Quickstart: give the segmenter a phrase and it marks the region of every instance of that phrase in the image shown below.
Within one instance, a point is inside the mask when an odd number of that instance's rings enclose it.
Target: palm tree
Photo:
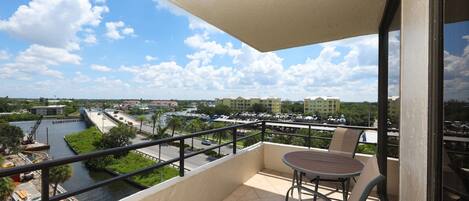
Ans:
[[[167,130],[168,129],[170,128],[167,126],[163,127],[159,125],[158,124],[156,131],[157,132],[153,135],[148,136],[146,139],[149,140],[156,140],[164,138]]]
[[[156,123],[159,118],[160,117],[156,114],[158,113],[154,113],[151,117],[152,123],[152,135],[156,134],[155,133],[155,131]]]
[[[173,119],[172,117],[168,123],[168,127],[169,125],[172,129],[172,137],[174,137],[175,129],[178,128],[182,126],[182,121],[181,119],[177,117],[173,117]]]
[[[13,193],[15,186],[13,180],[9,177],[3,177],[1,178],[0,179],[0,200],[7,200],[8,197]],[[3,163],[3,159],[0,155],[0,164],[2,164]]]
[[[188,125],[187,125],[189,129],[193,132],[197,132],[197,130],[202,129],[204,123],[199,119],[197,118],[192,120],[191,120]],[[192,136],[191,141],[191,150],[194,150],[194,140]]]
[[[61,166],[56,166],[50,169],[49,176],[49,181],[54,184],[54,185],[53,195],[55,196],[57,192],[57,188],[59,183],[62,183],[69,179],[72,175],[72,167],[69,165],[63,165]]]
[[[9,177],[3,177],[1,178],[0,179],[0,200],[7,200],[8,197],[13,193],[15,186],[13,180]]]
[[[143,123],[146,119],[147,118],[143,115],[141,115],[137,117],[137,120],[140,121],[140,128],[139,130],[141,133],[142,129]]]

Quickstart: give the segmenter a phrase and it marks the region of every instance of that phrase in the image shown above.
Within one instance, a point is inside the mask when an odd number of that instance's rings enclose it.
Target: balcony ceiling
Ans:
[[[170,0],[176,5],[253,47],[260,51],[264,52],[336,40],[355,36],[378,33],[378,28],[385,6],[386,0]]]

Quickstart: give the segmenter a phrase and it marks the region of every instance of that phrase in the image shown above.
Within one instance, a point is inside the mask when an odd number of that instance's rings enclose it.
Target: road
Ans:
[[[88,116],[92,122],[94,122],[97,127],[101,132],[105,133],[109,132],[110,129],[116,126],[117,126],[115,122],[101,112],[99,111],[90,110],[86,110]]]
[[[135,128],[140,129],[140,122],[138,122],[129,115],[126,114],[121,111],[120,110],[117,114],[113,114],[113,112],[106,112],[110,115],[112,115],[117,119],[123,123],[132,122],[132,124]],[[194,148],[199,149],[204,149],[208,148],[212,146],[218,145],[214,143],[210,146],[204,145],[202,144],[202,140],[195,138],[194,139]],[[146,132],[147,133],[152,133],[153,129],[152,126],[148,125],[144,123],[142,126],[142,131]],[[228,154],[232,152],[232,147],[230,146],[225,146],[220,148],[222,149],[220,150],[222,154]],[[175,132],[175,136],[183,135],[188,133],[181,133]],[[186,139],[185,143],[191,145],[191,139]],[[167,132],[172,132],[169,128]]]
[[[97,111],[88,110],[88,115],[98,128],[105,133],[114,127],[118,125],[107,116]],[[191,170],[214,160],[215,159],[211,158],[204,154],[200,154],[185,160],[185,168]],[[161,160],[170,160],[179,157],[179,147],[168,145],[161,145]],[[113,111],[107,111],[106,113],[112,116],[121,122],[124,123],[132,122],[132,124],[135,128],[139,129],[140,123],[128,115],[121,112],[114,114]],[[153,146],[139,149],[137,150],[141,152],[159,159],[159,146]],[[194,138],[193,142],[196,149],[206,149],[217,145],[215,143],[209,146],[203,145],[201,140]],[[137,135],[137,137],[131,140],[133,144],[148,141],[145,136]],[[223,154],[230,154],[232,151],[232,147],[230,144],[229,146],[221,147],[219,151]],[[152,133],[152,127],[143,123],[142,130],[148,133]],[[186,139],[184,144],[192,145],[192,140],[190,139]],[[186,155],[190,153],[190,151],[186,151]],[[179,133],[175,133],[175,135],[182,135]],[[218,152],[218,149],[213,150]]]
[[[185,160],[185,168],[191,170],[203,165],[214,160],[214,159],[211,158],[203,154],[199,154],[199,155],[194,156]],[[161,145],[161,160],[165,161],[180,157],[179,156],[179,148],[174,146],[168,145]],[[160,157],[158,156],[159,151],[159,146],[151,146],[153,147],[149,147],[138,149],[138,150],[144,153],[152,156],[156,158]],[[144,136],[138,135],[137,138],[132,139],[132,143],[140,143],[146,141],[147,141]],[[186,144],[190,144],[190,140],[186,140]],[[186,151],[186,155],[187,154],[191,153],[188,151]]]

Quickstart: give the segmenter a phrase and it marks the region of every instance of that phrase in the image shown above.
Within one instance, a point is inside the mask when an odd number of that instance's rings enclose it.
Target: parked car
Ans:
[[[211,141],[209,140],[203,140],[201,143],[201,144],[209,146],[210,144],[211,146]]]

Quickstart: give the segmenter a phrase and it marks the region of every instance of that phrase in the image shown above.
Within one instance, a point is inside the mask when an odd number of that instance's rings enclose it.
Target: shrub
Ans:
[[[9,122],[19,121],[23,121],[38,120],[42,118],[40,117],[42,116],[29,113],[14,113],[16,114],[4,115],[0,116],[0,120],[3,120]]]
[[[226,155],[222,154],[217,154],[219,153],[213,150],[211,150],[204,153],[204,154],[210,157],[216,158],[220,158]]]

